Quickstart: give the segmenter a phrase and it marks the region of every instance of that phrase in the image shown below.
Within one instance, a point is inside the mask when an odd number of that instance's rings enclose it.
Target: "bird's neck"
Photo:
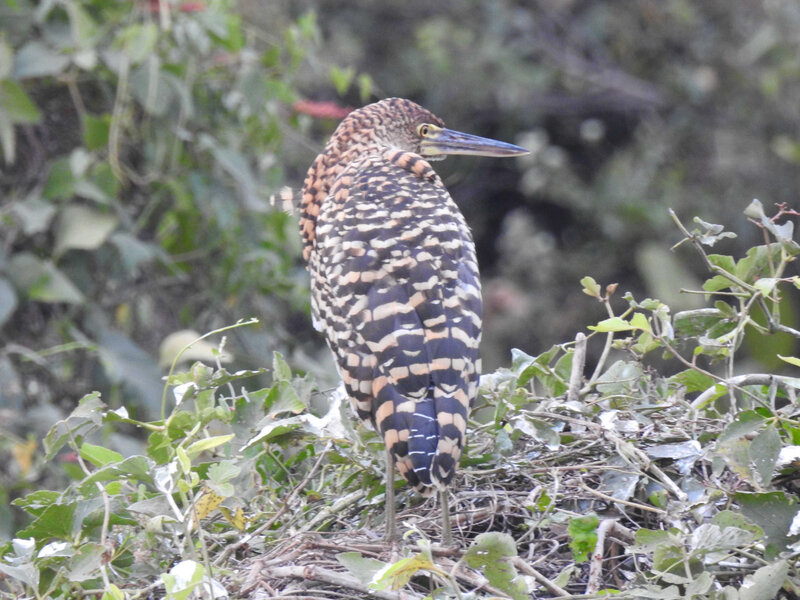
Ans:
[[[418,177],[433,182],[438,181],[438,176],[427,160],[415,153],[372,143],[350,143],[345,146],[333,138],[326,147],[324,152],[317,157],[309,169],[305,178],[300,209],[300,228],[303,244],[303,257],[308,262],[314,245],[316,222],[322,204],[329,195],[334,183],[348,166],[369,156],[380,156],[385,161],[412,173]]]

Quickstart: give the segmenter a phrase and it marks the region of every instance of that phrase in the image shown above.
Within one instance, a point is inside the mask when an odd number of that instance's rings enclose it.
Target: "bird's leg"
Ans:
[[[442,523],[443,527],[442,532],[442,541],[441,539],[442,546],[449,547],[453,545],[449,507],[448,489],[442,487],[439,491],[441,501]]]
[[[387,447],[386,452],[386,481],[385,485],[386,489],[385,510],[385,534],[384,538],[386,542],[394,542],[397,538],[397,533],[395,511],[394,484],[394,458]]]

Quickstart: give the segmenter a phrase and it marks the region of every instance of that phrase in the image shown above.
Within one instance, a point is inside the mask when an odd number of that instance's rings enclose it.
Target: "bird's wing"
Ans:
[[[471,236],[464,220],[438,177],[425,177],[377,156],[349,168],[331,189],[331,198],[317,224],[315,255],[311,261],[314,311],[324,326],[346,385],[360,416],[374,422],[397,461],[399,470],[412,485],[446,484],[452,479],[463,443],[469,402],[476,392],[478,374],[481,303],[478,273]]]

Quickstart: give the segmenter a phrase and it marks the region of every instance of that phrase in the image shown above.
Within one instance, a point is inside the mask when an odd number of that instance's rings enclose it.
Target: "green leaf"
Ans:
[[[721,275],[716,275],[704,282],[702,287],[704,291],[711,292],[721,291],[730,288],[733,284],[729,278]]]
[[[797,497],[781,492],[755,493],[740,492],[734,494],[733,499],[740,506],[742,515],[763,529],[767,542],[767,558],[771,558],[787,549],[790,538],[788,534],[793,520],[798,511]]]
[[[518,576],[517,572],[510,560],[517,556],[517,549],[513,538],[508,534],[496,532],[480,533],[475,539],[464,555],[463,560],[471,568],[480,570],[488,580],[490,584],[505,592],[515,600],[528,598],[528,589],[523,578]]]
[[[780,256],[782,249],[781,243],[774,243],[769,245],[763,245],[750,248],[746,253],[746,256],[738,261],[734,273],[738,278],[746,282],[752,282],[759,278],[762,274],[770,273],[770,260],[775,264],[780,263]]]
[[[272,367],[273,371],[273,380],[277,382],[281,381],[290,382],[292,379],[292,375],[291,370],[281,354],[278,352],[273,352],[273,359]]]
[[[307,407],[305,403],[301,400],[299,395],[290,382],[284,381],[280,381],[270,390],[265,400],[265,406],[268,410],[268,415],[274,417],[280,414],[289,412],[294,414],[298,414],[304,411]]]
[[[684,563],[685,555],[684,549],[682,544],[664,544],[656,547],[653,553],[653,568],[661,574],[668,582],[685,584],[691,580],[687,577]]]
[[[788,563],[784,560],[780,560],[760,568],[754,573],[745,577],[739,592],[739,600],[772,600],[778,597],[778,592],[781,590],[788,575]]]
[[[38,490],[29,494],[22,498],[15,499],[12,504],[23,509],[33,515],[38,515],[46,508],[58,502],[61,496],[59,492],[47,490]]]
[[[533,439],[546,445],[550,450],[554,450],[558,448],[560,444],[560,437],[557,431],[555,431],[552,424],[540,419],[536,419],[524,414],[511,418],[510,423],[515,431],[519,431]]]
[[[677,373],[668,379],[669,383],[684,386],[687,393],[704,391],[715,384],[715,380],[711,377],[692,368],[691,368]]]
[[[108,238],[120,222],[116,215],[105,212],[98,211],[82,205],[69,204],[61,211],[58,218],[55,234],[55,254],[58,256],[71,249],[91,250],[100,247]]]
[[[713,523],[702,523],[692,531],[690,540],[692,551],[706,557],[706,560],[710,560],[710,554],[719,556],[732,550],[750,545],[756,539],[752,530],[735,527],[722,527]]]
[[[250,447],[259,442],[264,442],[272,440],[298,429],[303,426],[304,422],[300,417],[283,418],[278,421],[272,421],[263,426],[257,434],[253,436],[241,450],[245,450]]]
[[[728,272],[733,273],[735,266],[735,262],[732,256],[726,255],[713,254],[709,254],[708,259],[710,263],[723,269]]]
[[[8,577],[19,580],[33,589],[38,589],[39,583],[40,569],[35,566],[31,561],[27,563],[23,563],[18,566],[10,564],[0,563],[0,571]]]
[[[122,462],[123,456],[116,452],[103,447],[87,443],[84,443],[80,449],[80,455],[91,463],[96,466],[104,466],[108,464]]]
[[[94,41],[94,37],[98,34],[98,27],[91,15],[79,4],[75,2],[68,2],[65,6],[69,17],[71,29],[72,38],[74,45],[80,48],[84,48],[91,47]]]
[[[376,559],[362,556],[360,552],[351,552],[338,553],[335,558],[354,576],[363,584],[369,584],[380,570],[387,567],[386,563]]]
[[[568,529],[568,534],[570,538],[569,545],[576,562],[583,562],[587,561],[589,556],[594,550],[597,540],[596,530],[599,523],[599,518],[595,515],[587,515],[582,517],[574,517],[569,520]]]
[[[142,64],[133,69],[130,77],[132,94],[147,113],[154,116],[164,116],[172,107],[177,108],[175,88],[173,83],[174,77],[162,70],[158,54],[150,54]]]
[[[14,61],[14,68],[13,75],[15,79],[25,79],[39,77],[54,76],[63,72],[69,64],[69,57],[49,47],[37,40],[32,40],[23,45],[17,52]]]
[[[90,114],[86,114],[84,118],[83,138],[84,144],[88,150],[93,151],[107,146],[111,121],[111,115],[105,114],[96,117]]]
[[[642,368],[641,364],[633,361],[627,361],[619,360],[614,363],[603,373],[596,379],[596,386],[599,391],[604,394],[611,394],[622,393],[636,385],[639,379],[642,375]]]
[[[330,75],[331,81],[338,94],[342,96],[346,93],[349,88],[355,74],[355,69],[352,67],[340,68],[334,65],[330,70]]]
[[[11,207],[11,213],[13,214],[16,224],[20,225],[25,234],[31,236],[46,231],[49,227],[52,220],[56,213],[56,208],[51,202],[34,196],[14,203]]]
[[[650,324],[646,316],[642,313],[634,313],[631,319],[630,324],[633,329],[641,330],[648,333],[652,333],[652,328],[651,330]]]
[[[751,469],[750,445],[750,441],[744,438],[736,438],[719,445],[716,454],[724,459],[730,469],[739,476],[754,485],[758,485],[760,482],[754,481],[754,475]]]
[[[725,238],[735,238],[737,234],[724,231],[723,225],[709,223],[704,221],[698,217],[694,217],[694,222],[701,226],[705,230],[703,231],[696,229],[692,232],[698,241],[704,245],[713,246],[718,241]]]
[[[125,600],[125,595],[118,587],[113,584],[109,583],[102,596],[100,600]]]
[[[8,79],[11,74],[13,64],[13,60],[14,51],[3,35],[0,39],[0,80]]]
[[[369,588],[377,590],[398,590],[405,586],[416,573],[421,570],[425,570],[439,572],[439,571],[428,556],[423,553],[418,553],[417,555],[401,559],[394,563],[387,565],[375,573],[370,583]]]
[[[723,528],[730,527],[735,527],[752,533],[755,539],[759,539],[763,537],[764,533],[762,529],[739,513],[731,510],[723,510],[713,516],[710,522]]]
[[[7,322],[16,309],[18,303],[16,293],[14,288],[5,277],[0,277],[0,328]]]
[[[753,438],[749,448],[750,457],[759,476],[761,485],[766,488],[770,484],[782,446],[782,442],[779,434],[775,426],[771,424]]]
[[[176,457],[183,473],[186,474],[190,473],[191,469],[191,461],[186,451],[183,446],[179,446],[175,449],[176,453]]]
[[[579,281],[582,286],[582,292],[590,296],[598,299],[602,299],[601,292],[601,287],[591,276],[586,276]]]
[[[685,598],[694,598],[707,593],[715,582],[715,578],[711,576],[708,572],[702,572],[687,585],[685,590],[686,594]]]
[[[780,279],[768,277],[764,278],[757,279],[752,285],[765,296],[769,296],[773,292],[780,281]]]
[[[68,158],[61,158],[51,163],[50,170],[45,186],[42,192],[42,196],[47,199],[69,199],[74,195],[75,183],[75,178],[72,172]]]
[[[187,455],[192,459],[203,452],[215,448],[228,442],[235,437],[235,434],[228,434],[226,435],[214,436],[196,441],[189,446],[186,450]]]
[[[43,442],[43,446],[46,452],[45,460],[51,460],[55,455],[70,439],[94,430],[100,427],[102,423],[102,412],[105,406],[100,397],[99,392],[93,392],[82,397],[78,405],[66,419],[58,422],[48,431]]]
[[[661,529],[640,529],[634,534],[635,544],[630,550],[637,552],[653,552],[658,546],[675,541],[674,536],[668,531]]]
[[[374,83],[372,77],[366,73],[362,73],[358,75],[357,81],[359,92],[359,96],[362,102],[366,103],[372,95],[374,87]]]
[[[601,321],[595,326],[590,326],[587,328],[600,332],[614,332],[629,331],[634,328],[629,322],[619,317],[612,317]]]
[[[117,36],[114,43],[123,52],[128,56],[131,65],[136,65],[143,61],[154,49],[158,38],[158,27],[155,23],[151,22],[142,24],[136,23],[121,30]]]
[[[0,112],[0,147],[2,147],[4,161],[8,166],[16,161],[16,138],[13,124],[1,110]]]
[[[111,463],[99,469],[83,480],[80,485],[80,492],[89,495],[97,492],[95,483],[100,482],[124,479],[134,482],[152,483],[152,470],[155,465],[152,460],[144,456],[137,456],[126,457],[122,462],[116,463]]]
[[[84,297],[80,290],[50,261],[44,261],[27,252],[22,252],[13,256],[8,265],[7,270],[9,277],[16,287],[32,300],[50,303],[59,303],[80,304],[84,302]]]
[[[74,518],[77,506],[75,502],[67,504],[57,504],[51,505],[44,509],[29,526],[18,532],[16,536],[22,538],[32,538],[40,540],[56,538],[57,539],[71,540],[73,532]]]
[[[229,460],[224,460],[218,463],[213,464],[208,468],[208,480],[216,484],[221,484],[227,482],[236,477],[240,474],[242,469],[235,461]]]
[[[743,212],[746,216],[752,219],[759,221],[766,216],[763,208],[763,204],[757,199],[753,199]]]
[[[192,592],[203,580],[205,573],[205,569],[201,564],[191,560],[183,560],[171,568],[169,573],[162,573],[161,578],[165,585],[168,600],[187,600]]]
[[[99,577],[100,570],[104,563],[104,554],[106,550],[101,544],[95,543],[87,542],[81,544],[74,556],[70,559],[66,575],[68,580],[74,582],[80,582],[85,581]]]
[[[796,366],[800,367],[800,358],[794,357],[787,357],[779,354],[776,356],[782,360],[794,366]],[[2,322],[1,319],[0,322]]]
[[[721,444],[730,440],[739,438],[760,428],[766,419],[757,412],[751,410],[739,413],[735,418],[723,431],[717,440]]]
[[[29,124],[38,123],[41,118],[41,113],[37,107],[25,92],[19,84],[11,80],[0,80],[0,112],[12,123],[24,123]]]

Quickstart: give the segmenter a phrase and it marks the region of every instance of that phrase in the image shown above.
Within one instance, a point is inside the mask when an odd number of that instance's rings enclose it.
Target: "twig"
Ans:
[[[793,378],[770,374],[746,374],[732,377],[726,380],[722,380],[708,388],[692,401],[691,408],[697,410],[703,407],[717,392],[717,386],[722,385],[740,388],[745,386],[762,385],[771,385],[778,383],[787,388],[793,388],[797,378]]]
[[[449,569],[448,576],[448,580],[454,592],[461,598],[461,592],[456,580],[460,580],[473,588],[473,593],[478,590],[486,591],[493,596],[501,598],[507,596],[504,592],[490,585],[485,577],[479,573],[468,569],[462,568],[461,560],[453,562],[447,562],[442,561],[440,564],[444,570]],[[439,552],[434,551],[434,555],[439,555]]]
[[[597,539],[594,551],[591,557],[589,568],[589,575],[586,587],[586,594],[597,593],[600,589],[603,570],[603,558],[605,551],[605,543],[606,535],[613,526],[617,519],[603,519],[596,530]]]
[[[589,421],[545,411],[532,411],[529,415],[576,423],[580,424],[586,427],[603,433],[607,439],[615,444],[618,454],[628,462],[633,464],[642,470],[650,472],[668,491],[681,501],[687,501],[687,495],[658,467],[653,463],[645,453],[620,437],[614,432],[604,428],[599,424]]]
[[[713,273],[717,274],[727,279],[736,285],[753,294],[758,293],[757,289],[743,281],[723,268],[711,263],[701,244],[695,235],[689,232],[679,219],[674,210],[670,208],[669,213],[671,217],[677,226],[685,236],[692,244],[700,255],[707,269]]]
[[[570,597],[569,593],[546,577],[536,569],[523,560],[518,556],[512,559],[512,563],[518,570],[527,575],[532,576],[535,580],[546,588],[552,593],[560,597]]]
[[[304,580],[313,580],[353,590],[382,600],[421,599],[424,596],[404,591],[402,596],[397,592],[390,592],[371,589],[366,585],[351,576],[313,565],[295,566],[274,567],[269,570],[270,577],[277,578],[294,578]]]
[[[725,378],[710,372],[698,366],[693,361],[689,361],[685,358],[662,336],[657,336],[654,338],[664,345],[665,349],[680,362],[688,368],[693,370],[716,381],[721,384],[725,384],[730,388],[735,388],[747,395],[756,402],[759,399],[746,390],[731,383],[725,383],[728,381]]]
[[[768,321],[767,325],[768,329],[771,333],[780,332],[788,334],[800,338],[800,331],[797,330],[785,325],[774,319],[772,312],[767,306],[764,296],[759,293],[758,296],[758,301],[764,315]]]
[[[331,505],[322,509],[311,521],[302,528],[302,531],[308,531],[312,530],[327,519],[334,515],[342,512],[350,506],[356,503],[366,495],[366,490],[357,490],[338,499]]]
[[[620,437],[614,432],[606,429],[602,429],[607,438],[616,445],[618,452],[621,457],[629,462],[634,462],[642,469],[649,472],[671,493],[682,502],[687,501],[688,496],[641,450]]]
[[[100,544],[104,549],[105,553],[109,552],[108,538],[111,510],[109,495],[105,488],[99,481],[94,481],[95,485],[100,493],[104,504],[104,511],[100,537]],[[82,457],[80,451],[81,450],[76,441],[71,428],[69,428],[65,421],[65,428],[69,437],[71,447],[74,449],[77,461],[82,471],[88,476],[92,474]],[[104,556],[100,564],[100,572],[104,584],[104,588],[108,589],[110,585],[107,566],[111,561],[112,555]]]
[[[589,380],[580,393],[587,393],[592,387],[601,374],[611,350],[614,338],[614,331],[606,333],[606,339],[602,353]],[[610,318],[615,316],[610,304],[611,291],[607,285],[607,291],[606,296],[600,300],[605,307],[606,311]],[[628,313],[631,309],[622,314],[623,316]]]
[[[582,482],[578,485],[585,491],[595,496],[612,503],[616,503],[642,510],[652,512],[663,515],[668,515],[667,511],[655,507],[620,499],[591,488]]]
[[[577,402],[579,399],[580,389],[585,363],[587,342],[585,334],[578,332],[575,338],[575,343],[571,369],[567,394],[567,402]]]

